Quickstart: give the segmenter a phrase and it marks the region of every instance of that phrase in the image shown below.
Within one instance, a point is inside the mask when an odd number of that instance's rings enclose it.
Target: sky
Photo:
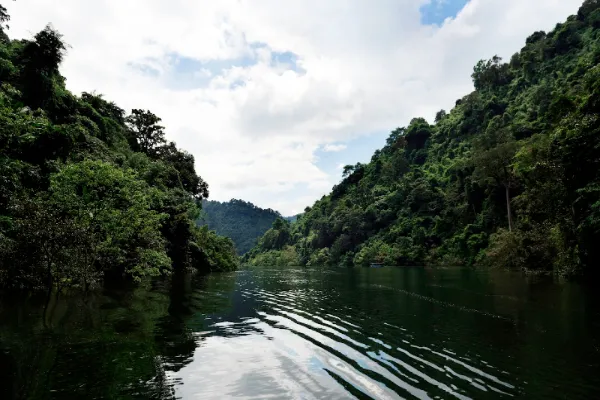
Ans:
[[[367,162],[394,128],[407,125],[414,116],[431,120],[439,109],[451,109],[456,100],[473,90],[470,76],[476,61],[498,55],[508,60],[535,30],[549,30],[578,10],[582,0],[532,0],[126,0],[60,0],[19,0],[3,2],[11,16],[9,35],[14,38],[30,38],[50,22],[70,47],[61,68],[68,88],[76,94],[94,91],[128,111],[134,108],[148,109],[163,119],[167,137],[195,156],[197,172],[209,183],[212,200],[225,201],[235,197],[292,216],[326,194],[340,181],[343,165]]]

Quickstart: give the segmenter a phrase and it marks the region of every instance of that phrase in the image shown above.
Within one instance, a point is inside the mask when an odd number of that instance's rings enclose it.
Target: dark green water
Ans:
[[[273,398],[318,399],[354,398],[483,399],[489,398],[600,399],[600,296],[575,283],[560,283],[499,271],[406,268],[352,269],[259,268],[203,278],[177,277],[172,284],[157,282],[135,290],[108,290],[84,297],[37,298],[4,300],[0,304],[0,399],[42,399],[151,398],[220,399],[224,398],[265,399]]]

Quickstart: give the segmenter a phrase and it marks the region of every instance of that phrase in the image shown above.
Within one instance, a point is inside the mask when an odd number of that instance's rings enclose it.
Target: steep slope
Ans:
[[[570,275],[591,273],[600,249],[600,142],[600,0],[586,0],[579,11],[549,33],[536,32],[527,38],[525,47],[506,64],[496,57],[476,64],[472,75],[475,91],[459,100],[451,112],[439,111],[432,125],[422,118],[414,118],[408,126],[393,131],[382,149],[375,152],[370,163],[345,167],[343,180],[329,194],[318,201],[292,225],[281,222],[269,230],[244,260],[255,264],[364,265],[376,261],[392,265],[429,264],[488,264],[517,268],[548,270]]]
[[[203,201],[203,211],[202,215],[198,221],[199,225],[207,225],[209,229],[215,230],[217,234],[228,237],[232,239],[239,255],[244,254],[257,244],[257,239],[263,235],[272,225],[275,220],[282,215],[271,209],[262,209],[249,202],[241,200],[233,199],[228,202],[208,201]]]
[[[0,6],[0,286],[30,289],[72,286],[86,287],[100,280],[129,279],[138,280],[145,276],[155,276],[173,269],[193,268],[204,271],[235,269],[238,262],[231,241],[195,226],[200,200],[208,196],[208,185],[196,174],[192,155],[167,142],[159,118],[149,111],[137,110],[126,116],[124,110],[98,95],[86,93],[76,97],[66,89],[59,68],[66,48],[59,33],[48,27],[29,40],[10,40],[6,34],[7,9]]]

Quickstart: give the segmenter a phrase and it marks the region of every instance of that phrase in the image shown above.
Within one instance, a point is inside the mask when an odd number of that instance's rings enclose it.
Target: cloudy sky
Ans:
[[[456,100],[472,90],[470,74],[476,61],[497,54],[507,59],[522,47],[527,36],[537,30],[549,30],[578,10],[581,0],[174,0],[3,0],[11,15],[10,36],[29,38],[49,22],[61,32],[70,47],[61,70],[73,92],[96,91],[126,109],[147,108],[162,118],[169,138],[195,155],[197,171],[210,185],[212,200],[239,198],[291,215],[301,211],[331,189],[340,179],[342,165],[368,161],[374,150],[381,147],[390,131],[418,115],[430,120],[438,109],[450,109]]]

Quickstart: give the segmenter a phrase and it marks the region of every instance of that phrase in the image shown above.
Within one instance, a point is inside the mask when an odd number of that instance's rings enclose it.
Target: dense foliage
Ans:
[[[331,192],[313,205],[293,225],[277,222],[245,259],[255,264],[352,265],[362,266],[375,261],[393,265],[426,264],[489,264],[498,266],[551,271],[568,275],[591,273],[600,251],[600,67],[600,0],[586,0],[579,11],[549,33],[537,32],[527,38],[526,45],[505,64],[497,57],[477,63],[472,74],[475,91],[459,100],[451,112],[439,111],[432,125],[422,118],[414,118],[408,126],[393,131],[382,149],[375,152],[370,163],[346,166],[342,180]]]
[[[282,215],[271,209],[263,209],[258,207],[251,203],[241,200],[233,199],[228,202],[209,201],[205,200],[202,205],[203,211],[198,224],[207,225],[209,229],[215,230],[217,234],[225,236],[232,239],[239,254],[241,255],[247,252],[257,244],[257,239],[263,235],[272,225],[275,220]]]
[[[161,274],[171,269],[228,270],[236,267],[237,261],[232,242],[196,225],[202,199],[208,197],[208,185],[195,173],[193,156],[167,141],[159,118],[147,110],[134,110],[128,117],[119,107],[96,94],[84,93],[79,97],[66,90],[58,68],[66,50],[61,36],[49,26],[34,36],[33,40],[9,40],[6,31],[7,11],[0,6],[0,177],[0,287],[41,288],[52,286],[89,286],[102,278],[133,279]]]

